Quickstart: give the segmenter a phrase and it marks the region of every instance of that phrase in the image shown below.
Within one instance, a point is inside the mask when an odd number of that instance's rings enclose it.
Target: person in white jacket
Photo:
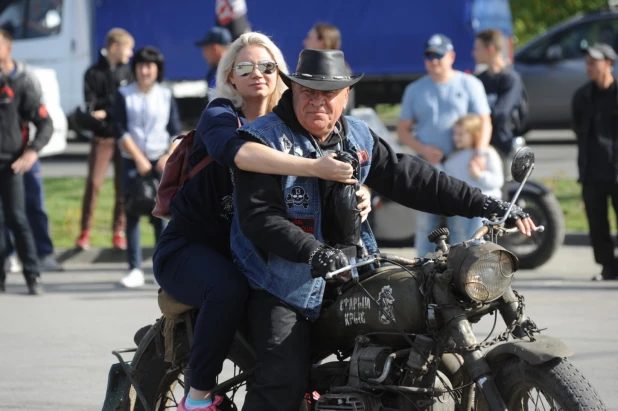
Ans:
[[[472,186],[477,187],[485,194],[497,198],[501,198],[501,189],[504,183],[504,175],[502,161],[499,154],[493,147],[489,146],[485,152],[487,168],[483,170],[471,159],[477,155],[476,149],[478,141],[481,137],[482,123],[480,116],[471,114],[460,118],[455,124],[453,130],[453,137],[456,150],[443,162],[444,172],[461,180]],[[447,223],[450,233],[450,243],[455,244],[469,239],[482,224],[482,220],[480,217],[469,219],[465,217],[448,217]]]

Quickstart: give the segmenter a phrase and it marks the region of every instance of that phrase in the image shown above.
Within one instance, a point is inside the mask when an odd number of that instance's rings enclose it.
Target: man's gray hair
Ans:
[[[261,46],[270,54],[272,58],[277,64],[278,69],[287,74],[288,72],[287,66],[280,50],[266,35],[258,32],[249,32],[242,35],[230,45],[226,52],[219,63],[217,73],[215,95],[218,97],[226,98],[232,101],[235,107],[242,109],[244,103],[243,99],[236,89],[229,80],[231,75],[236,58],[242,49],[247,46]],[[276,87],[269,100],[269,112],[278,103],[283,93],[288,88],[277,73],[277,82]]]

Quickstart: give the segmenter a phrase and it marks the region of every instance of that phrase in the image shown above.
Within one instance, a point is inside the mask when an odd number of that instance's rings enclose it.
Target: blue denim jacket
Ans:
[[[236,263],[248,278],[253,288],[267,291],[296,309],[309,320],[315,321],[319,315],[326,283],[322,278],[312,279],[310,272],[310,266],[305,263],[296,263],[283,259],[272,253],[267,255],[242,234],[236,214],[232,223],[231,248]],[[283,176],[282,181],[282,191],[287,207],[287,214],[290,220],[320,241],[324,241],[321,231],[321,206],[319,182],[317,178],[288,176]],[[241,128],[265,144],[280,151],[303,157],[321,156],[308,138],[291,130],[276,114],[270,113]],[[362,121],[346,116],[348,124],[347,146],[360,158],[360,182],[363,183],[369,174],[374,140],[367,125]],[[379,251],[369,225],[365,222],[362,226],[361,237],[365,247],[370,254]]]

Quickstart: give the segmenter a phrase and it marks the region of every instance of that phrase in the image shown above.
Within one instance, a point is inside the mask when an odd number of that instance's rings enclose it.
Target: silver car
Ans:
[[[571,100],[575,90],[588,81],[585,68],[585,60],[581,49],[596,42],[605,42],[618,51],[618,8],[610,7],[604,10],[576,16],[552,28],[542,35],[529,42],[516,51],[514,57],[515,69],[521,76],[528,94],[529,106],[529,128],[571,128]]]

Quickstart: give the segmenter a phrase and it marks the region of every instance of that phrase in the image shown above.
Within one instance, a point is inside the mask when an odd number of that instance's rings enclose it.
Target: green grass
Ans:
[[[46,198],[46,206],[49,217],[51,236],[56,247],[63,248],[72,248],[80,233],[82,200],[85,184],[85,178],[45,178],[44,183]],[[114,200],[113,179],[106,179],[100,191],[96,207],[91,235],[91,247],[111,247],[112,235],[112,216]],[[142,246],[154,246],[154,232],[147,217],[143,217],[140,225]]]
[[[395,105],[387,104],[378,104],[375,108],[376,112],[380,118],[384,121],[390,121],[399,119],[400,109],[400,104],[393,104]]]
[[[46,204],[49,216],[51,234],[56,247],[65,248],[72,248],[80,232],[81,204],[85,182],[83,178],[46,178],[44,182],[46,193]],[[575,180],[553,178],[541,180],[555,193],[564,213],[566,229],[570,231],[588,231],[588,225],[581,196],[581,187]],[[102,187],[97,204],[93,226],[91,242],[92,246],[107,247],[111,246],[111,235],[113,200],[113,187],[111,179],[107,179]],[[154,233],[147,217],[143,217],[141,224],[142,246],[152,246],[154,242]],[[616,219],[612,211],[610,218],[613,227],[616,227]]]

